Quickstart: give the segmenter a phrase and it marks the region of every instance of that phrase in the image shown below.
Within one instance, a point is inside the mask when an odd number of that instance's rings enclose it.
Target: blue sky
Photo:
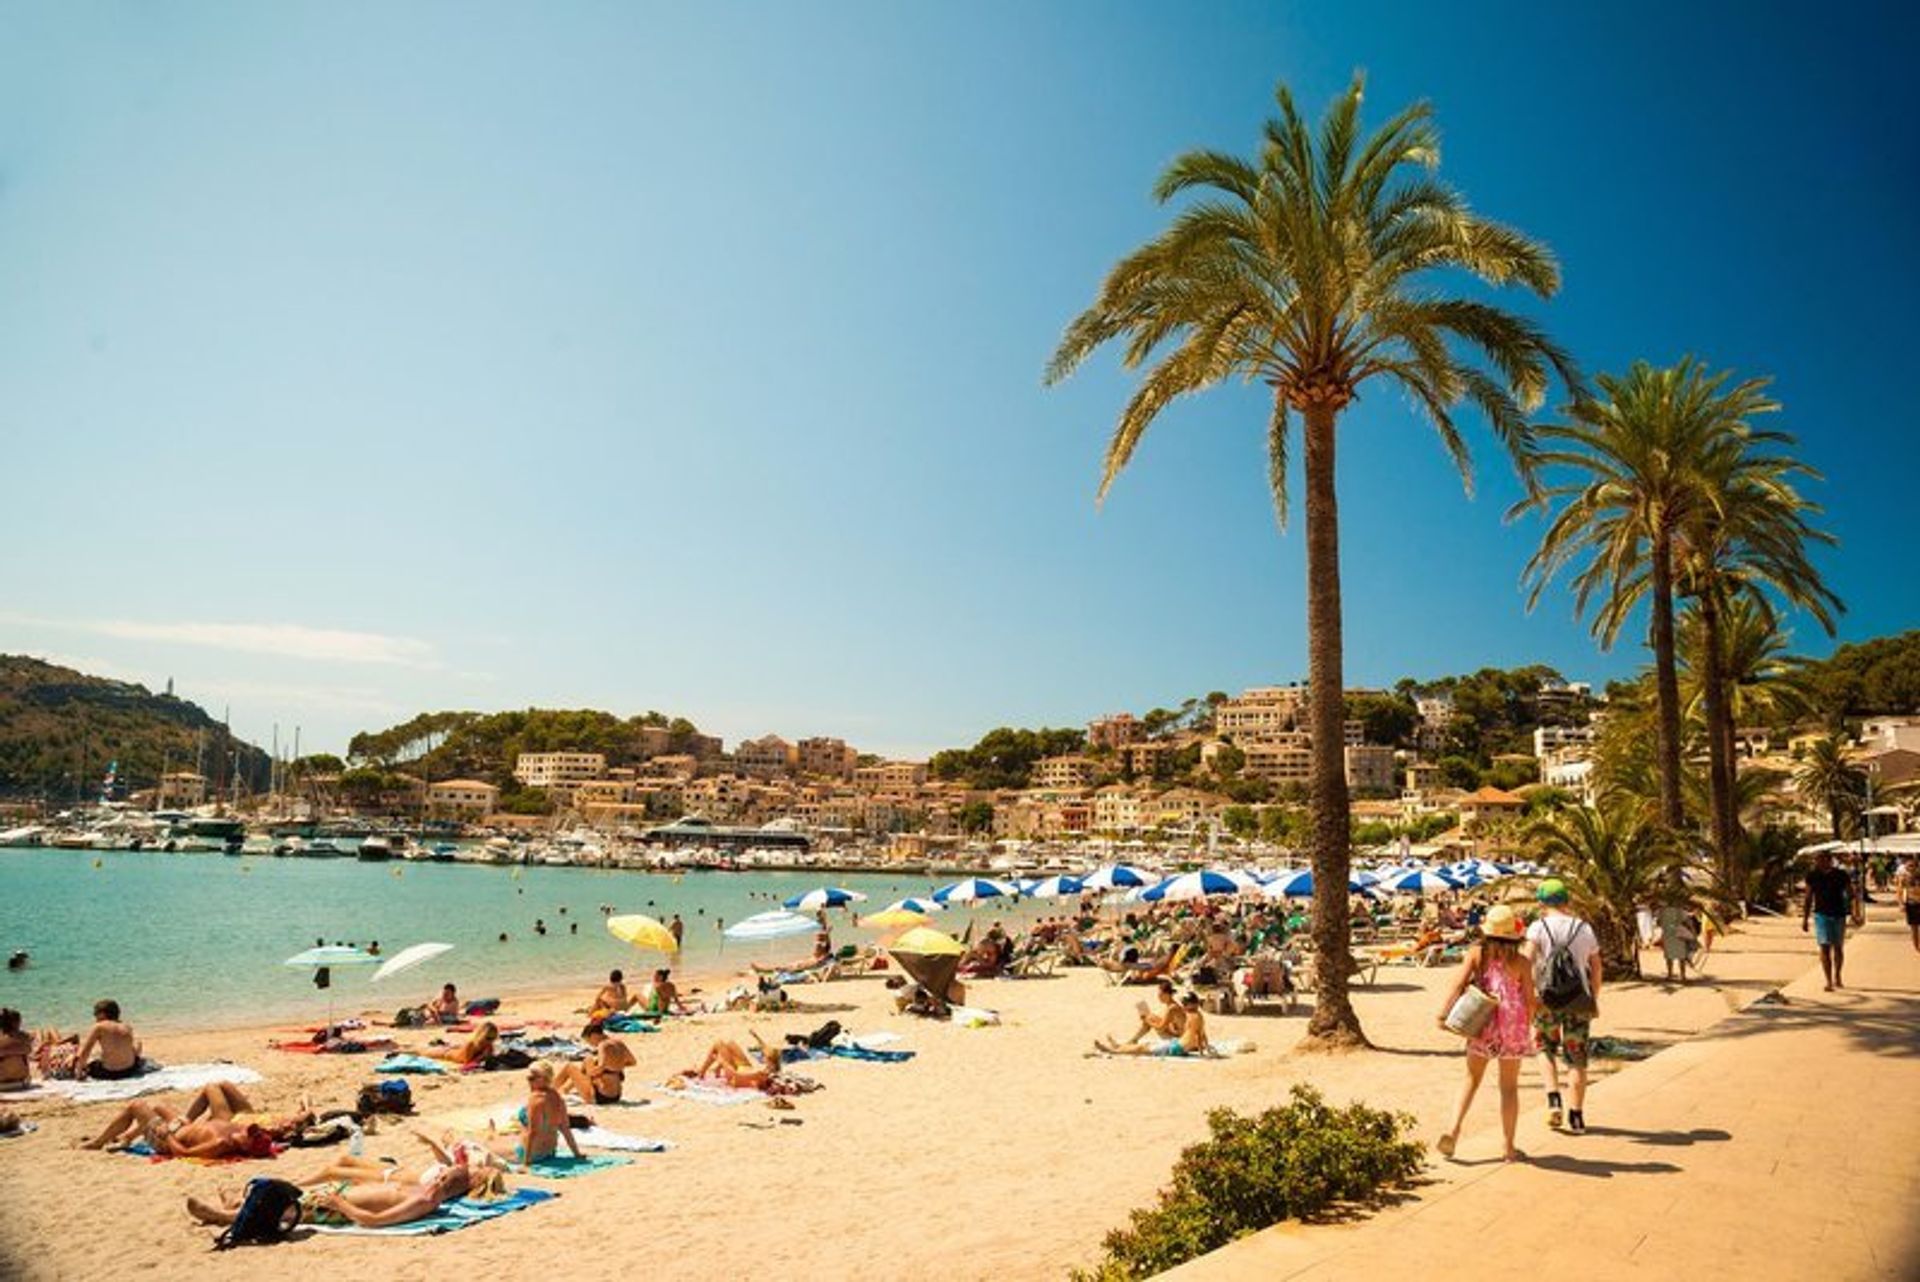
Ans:
[[[1264,488],[1259,398],[1229,389],[1167,413],[1102,511],[1091,502],[1102,443],[1129,385],[1107,358],[1051,392],[1039,380],[1053,343],[1113,261],[1162,225],[1147,188],[1169,158],[1192,145],[1249,150],[1280,78],[1316,109],[1364,66],[1374,120],[1416,96],[1433,100],[1446,138],[1443,171],[1479,208],[1548,240],[1564,262],[1565,291],[1537,313],[1590,370],[1696,352],[1715,365],[1772,374],[1844,546],[1823,563],[1849,605],[1842,640],[1920,624],[1920,576],[1910,571],[1918,434],[1908,385],[1919,169],[1911,19],[1892,6],[975,4],[0,5],[0,646],[180,689],[263,742],[274,723],[321,748],[424,708],[580,705],[679,712],[724,735],[836,733],[878,751],[921,752],[1005,723],[1056,723],[1304,674],[1303,540],[1276,534]],[[1540,661],[1597,681],[1639,663],[1638,646],[1600,655],[1558,591],[1529,617],[1516,584],[1536,530],[1503,524],[1511,473],[1478,429],[1479,494],[1468,501],[1431,433],[1383,389],[1344,422],[1341,484],[1349,682]]]

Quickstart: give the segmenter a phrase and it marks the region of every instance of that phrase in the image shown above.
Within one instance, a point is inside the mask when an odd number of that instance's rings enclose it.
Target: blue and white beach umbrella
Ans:
[[[1201,870],[1172,877],[1143,892],[1140,897],[1144,902],[1184,901],[1216,896],[1229,896],[1241,893],[1243,887],[1238,881],[1222,873],[1211,870]]]
[[[1303,898],[1312,896],[1314,892],[1313,875],[1310,870],[1303,870],[1288,877],[1268,883],[1263,892],[1269,897]],[[1366,890],[1366,885],[1355,876],[1349,875],[1348,891],[1357,893]]]
[[[890,905],[883,911],[888,912],[903,911],[927,915],[945,911],[945,905],[929,897],[910,896],[899,900]]]
[[[1082,893],[1082,882],[1076,878],[1064,875],[1056,875],[1040,879],[1022,886],[1022,892],[1032,897],[1046,899],[1071,897]]]
[[[1461,888],[1462,882],[1448,875],[1428,870],[1412,870],[1385,878],[1377,884],[1388,890],[1399,892],[1420,894],[1437,893]]]
[[[772,910],[752,916],[725,928],[723,935],[730,940],[771,940],[811,933],[819,929],[818,922],[813,918],[783,910]]]
[[[969,878],[938,889],[934,893],[934,899],[943,904],[966,903],[1001,897],[1014,898],[1018,896],[1018,888],[1006,882],[987,878]]]
[[[1101,892],[1153,885],[1158,879],[1140,869],[1122,864],[1102,867],[1082,880],[1082,888],[1087,891]]]
[[[837,887],[823,886],[792,897],[785,901],[784,908],[801,912],[815,912],[825,908],[844,906],[851,903],[864,902],[868,897],[862,893]]]

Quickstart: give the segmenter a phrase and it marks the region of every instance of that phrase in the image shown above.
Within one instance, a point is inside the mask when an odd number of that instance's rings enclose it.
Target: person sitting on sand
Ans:
[[[1118,1055],[1153,1055],[1175,1057],[1198,1056],[1212,1050],[1206,1032],[1205,1019],[1198,994],[1189,990],[1180,1000],[1182,1022],[1178,1035],[1153,1046],[1138,1041],[1118,1042],[1108,1038],[1096,1039],[1095,1046],[1102,1053]]]
[[[75,1059],[79,1076],[100,1080],[121,1080],[140,1075],[144,1070],[141,1059],[142,1048],[129,1025],[121,1021],[121,1012],[118,1003],[111,999],[103,999],[94,1005],[95,1023],[81,1041]],[[91,1058],[97,1050],[98,1059]]]
[[[560,1066],[554,1078],[555,1086],[563,1092],[572,1092],[584,1100],[601,1105],[618,1103],[622,1097],[625,1070],[636,1065],[637,1061],[631,1050],[622,1041],[608,1036],[602,1022],[592,1021],[582,1031],[582,1039],[591,1049],[584,1061]]]
[[[385,1228],[429,1218],[446,1203],[465,1196],[473,1185],[468,1166],[451,1164],[430,1184],[392,1182],[357,1184],[341,1181],[309,1191],[301,1200],[302,1216],[308,1223],[340,1225],[351,1224],[366,1228]],[[217,1203],[194,1197],[187,1199],[187,1210],[199,1223],[224,1226],[232,1224],[246,1196],[243,1189],[225,1192]]]
[[[582,1158],[581,1150],[572,1132],[565,1100],[556,1089],[552,1066],[543,1061],[534,1063],[527,1071],[529,1098],[515,1114],[518,1131],[511,1135],[494,1135],[489,1142],[491,1150],[520,1166],[554,1157],[562,1138],[576,1161]]]
[[[421,1052],[424,1056],[464,1066],[482,1064],[496,1052],[499,1035],[497,1026],[491,1021],[486,1021],[464,1042],[457,1045],[427,1048]]]
[[[691,1081],[716,1080],[738,1089],[766,1090],[781,1069],[782,1055],[780,1049],[769,1047],[756,1032],[750,1034],[755,1045],[751,1054],[737,1043],[726,1039],[715,1040],[698,1069],[682,1072],[669,1081],[670,1086],[680,1087]]]
[[[19,1011],[11,1008],[0,1008],[0,1090],[20,1090],[32,1085],[30,1058],[33,1048],[32,1039],[21,1031],[22,1018]]]
[[[630,995],[625,984],[623,971],[615,969],[610,972],[607,983],[597,992],[589,1009],[589,1018],[602,1018],[606,1015],[624,1012],[637,1004],[637,999]]]
[[[1140,1025],[1133,1035],[1127,1039],[1127,1044],[1138,1044],[1150,1033],[1169,1038],[1179,1038],[1184,1025],[1184,1013],[1175,996],[1175,986],[1171,980],[1163,979],[1157,982],[1157,998],[1162,1008],[1155,1012],[1145,1001],[1139,1002],[1136,1007],[1140,1017]]]
[[[449,982],[444,985],[438,997],[425,1008],[429,1019],[440,1024],[450,1024],[459,1022],[463,1014],[462,1004],[458,996],[455,984]]]
[[[682,1002],[676,985],[671,981],[669,968],[662,968],[655,971],[642,1009],[644,1013],[657,1016],[688,1013]]]

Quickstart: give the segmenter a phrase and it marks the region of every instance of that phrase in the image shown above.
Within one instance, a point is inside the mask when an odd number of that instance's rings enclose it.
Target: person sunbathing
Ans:
[[[1177,948],[1157,958],[1142,958],[1132,961],[1101,959],[1097,963],[1102,969],[1121,976],[1120,983],[1127,984],[1154,982],[1171,975],[1183,953],[1182,949]]]
[[[436,1182],[450,1166],[466,1166],[474,1193],[501,1191],[504,1162],[480,1142],[446,1137],[441,1143],[416,1130],[409,1133],[430,1151],[430,1159],[415,1165],[346,1154],[337,1156],[316,1172],[294,1182],[304,1188],[337,1185],[393,1184],[427,1186]]]
[[[209,1116],[190,1119],[167,1104],[137,1100],[129,1102],[94,1139],[83,1143],[80,1147],[93,1150],[129,1146],[142,1140],[160,1157],[211,1159],[272,1156],[281,1140],[259,1123]]]
[[[463,1012],[462,1004],[458,996],[456,986],[452,983],[447,983],[443,987],[438,997],[425,1008],[427,1016],[430,1020],[440,1024],[458,1023],[461,1019]]]
[[[78,1076],[100,1080],[121,1080],[140,1075],[145,1069],[142,1063],[142,1047],[129,1025],[121,1021],[121,1010],[116,1000],[104,999],[94,1005],[95,1023],[80,1042],[75,1058]],[[97,1050],[98,1059],[91,1058]]]
[[[768,1047],[756,1032],[750,1034],[756,1046],[751,1054],[735,1042],[725,1039],[715,1040],[698,1069],[683,1072],[670,1079],[669,1086],[681,1087],[692,1081],[720,1081],[738,1089],[766,1090],[782,1066],[782,1055],[780,1049]]]
[[[572,1092],[584,1100],[603,1105],[617,1103],[622,1099],[625,1071],[638,1063],[632,1052],[621,1040],[608,1037],[603,1023],[594,1020],[583,1029],[582,1038],[591,1049],[584,1062],[560,1066],[553,1083],[563,1092]]]
[[[465,1196],[473,1186],[468,1167],[456,1164],[447,1167],[431,1184],[393,1182],[360,1184],[341,1181],[309,1191],[301,1200],[303,1219],[310,1223],[326,1225],[355,1225],[365,1228],[385,1228],[429,1218],[446,1203]],[[187,1201],[188,1213],[204,1225],[232,1225],[246,1195],[243,1189],[226,1191],[217,1203],[191,1196]]]
[[[812,958],[802,962],[775,964],[752,963],[752,970],[762,974],[804,974],[828,965],[835,959],[830,934],[823,930],[816,934]]]
[[[33,1040],[21,1030],[22,1019],[20,1011],[10,1008],[0,1008],[0,1090],[20,1090],[32,1084],[30,1057],[33,1050]]]
[[[211,1120],[256,1127],[268,1133],[275,1142],[283,1143],[315,1123],[316,1112],[309,1098],[303,1094],[297,1100],[298,1107],[293,1113],[279,1114],[259,1110],[238,1086],[229,1082],[214,1082],[203,1086],[190,1101],[184,1115],[185,1121],[192,1122],[204,1116]]]
[[[527,1069],[529,1098],[514,1116],[519,1131],[511,1135],[495,1134],[489,1141],[490,1150],[522,1167],[555,1156],[562,1138],[577,1161],[583,1155],[573,1134],[565,1101],[556,1089],[552,1066],[538,1061]]]
[[[1151,1009],[1146,1002],[1138,1002],[1136,1008],[1140,1017],[1140,1025],[1133,1035],[1127,1039],[1127,1044],[1138,1044],[1150,1033],[1169,1038],[1178,1038],[1184,1025],[1184,1011],[1176,999],[1174,984],[1169,979],[1158,980],[1156,995],[1161,1007],[1158,1011]]]
[[[495,1053],[499,1036],[498,1029],[492,1021],[486,1021],[464,1042],[457,1045],[427,1048],[421,1052],[424,1056],[464,1066],[481,1064]]]
[[[1212,1049],[1206,1033],[1205,1020],[1198,994],[1189,991],[1180,1000],[1183,1018],[1182,1026],[1177,1036],[1152,1046],[1139,1042],[1117,1042],[1110,1038],[1096,1039],[1095,1046],[1098,1051],[1112,1055],[1151,1055],[1173,1057],[1198,1056],[1206,1053]]]
[[[624,981],[622,970],[615,969],[610,972],[608,982],[599,989],[589,1007],[589,1018],[603,1018],[605,1014],[622,1013],[637,1004],[637,999],[630,995]]]

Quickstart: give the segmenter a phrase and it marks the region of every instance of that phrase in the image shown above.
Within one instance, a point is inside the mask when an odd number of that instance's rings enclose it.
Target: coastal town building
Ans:
[[[1312,758],[1310,736],[1303,732],[1289,731],[1248,742],[1241,748],[1244,755],[1243,774],[1275,783],[1306,783],[1311,777]]]
[[[1033,766],[1029,782],[1031,787],[1059,789],[1085,788],[1091,782],[1095,771],[1094,763],[1086,757],[1078,755],[1063,755],[1041,759]]]
[[[1304,715],[1307,699],[1306,686],[1295,685],[1282,687],[1256,687],[1245,690],[1237,697],[1226,700],[1215,709],[1214,732],[1238,742],[1242,738],[1257,738],[1294,730]]]
[[[431,783],[426,790],[427,810],[432,816],[461,819],[478,819],[492,813],[498,804],[499,787],[484,781],[468,779],[455,779]]]
[[[854,784],[858,790],[869,793],[910,791],[924,785],[927,777],[927,763],[921,762],[890,760],[871,766],[857,768],[854,773]]]
[[[794,746],[778,736],[770,734],[758,739],[746,740],[739,743],[732,754],[733,766],[738,773],[750,776],[768,778],[787,773],[798,763],[798,753]]]
[[[636,747],[643,758],[648,758],[668,753],[671,749],[671,733],[666,726],[643,725],[637,728],[635,735]]]
[[[1869,750],[1903,749],[1920,752],[1920,717],[1875,717],[1866,719],[1862,724],[1859,740],[1862,747]]]
[[[1496,823],[1517,817],[1525,808],[1525,800],[1515,794],[1487,785],[1459,799],[1458,808],[1462,827],[1470,831],[1481,831]]]
[[[557,786],[562,787],[605,777],[606,761],[604,754],[587,752],[520,753],[511,775],[525,787],[552,790]]]
[[[1343,749],[1346,779],[1349,788],[1356,791],[1383,793],[1395,793],[1395,752],[1393,748],[1378,745],[1350,744]]]
[[[188,771],[176,771],[163,774],[158,783],[155,805],[157,809],[171,809],[198,806],[205,802],[207,794],[207,779],[205,775]]]
[[[1119,750],[1123,770],[1136,777],[1152,775],[1160,761],[1177,750],[1178,745],[1168,740],[1139,740],[1123,746]]]
[[[1572,749],[1584,754],[1594,742],[1595,734],[1591,726],[1540,725],[1533,732],[1533,756],[1543,761],[1557,757]]]
[[[1087,738],[1089,748],[1116,750],[1144,738],[1144,730],[1139,720],[1129,713],[1121,712],[1102,717],[1088,723]]]
[[[798,768],[802,774],[852,781],[857,764],[858,753],[842,739],[815,737],[800,740],[796,746],[796,757]]]

